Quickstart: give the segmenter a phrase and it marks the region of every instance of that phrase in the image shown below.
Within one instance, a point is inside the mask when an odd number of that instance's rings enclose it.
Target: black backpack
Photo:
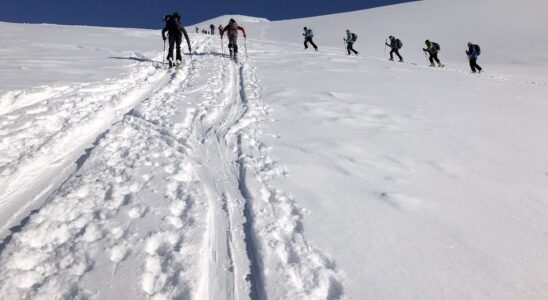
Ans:
[[[170,32],[175,32],[182,31],[182,30],[179,17],[178,15],[169,15],[164,18],[165,22],[165,28]]]
[[[479,45],[473,45],[474,49],[475,47],[475,51],[479,57],[480,53],[481,55],[481,49]]]
[[[403,46],[403,44],[400,39],[396,39],[396,45],[397,49],[401,49]]]
[[[433,42],[433,48],[438,51],[442,49],[441,48],[439,44],[435,42]]]
[[[354,33],[350,34],[352,35],[352,40],[353,42],[357,41],[358,36],[356,36],[358,35]]]

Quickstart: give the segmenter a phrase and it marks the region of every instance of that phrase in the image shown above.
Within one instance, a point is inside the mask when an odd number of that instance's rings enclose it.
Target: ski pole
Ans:
[[[222,56],[223,58],[225,54],[224,51],[224,43],[223,38],[221,35],[221,39],[222,51]]]
[[[166,42],[164,38],[163,56],[163,60],[162,64],[165,65],[165,46]]]
[[[429,62],[428,57],[426,51],[424,51],[425,58],[427,62],[428,64]]]
[[[387,39],[385,39],[384,49],[384,53],[383,58],[386,57],[386,53],[387,43]]]
[[[248,57],[247,50],[247,39],[245,35],[244,38],[244,46],[246,58],[246,61]]]

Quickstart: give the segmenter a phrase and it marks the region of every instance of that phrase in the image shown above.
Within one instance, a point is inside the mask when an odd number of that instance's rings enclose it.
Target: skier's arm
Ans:
[[[224,27],[221,32],[221,40],[223,38],[224,34],[224,32],[228,30],[228,25]]]
[[[246,38],[246,33],[244,28],[240,26],[236,27],[238,28],[238,30],[242,31],[244,35],[244,38]]]
[[[181,30],[184,35],[185,38],[187,42],[189,52],[193,52],[191,50],[191,46],[190,42],[189,37],[185,28],[184,27],[180,27],[183,29]]]

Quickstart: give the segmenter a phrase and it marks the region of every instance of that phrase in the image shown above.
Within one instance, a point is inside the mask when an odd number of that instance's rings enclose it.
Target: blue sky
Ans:
[[[151,28],[158,28],[163,26],[161,18],[167,13],[175,11],[181,12],[184,24],[189,25],[211,18],[226,14],[242,14],[276,20],[305,17],[356,10],[385,5],[406,2],[410,0],[281,0],[275,1],[253,0],[243,0],[223,1],[217,0],[207,1],[195,0],[191,1],[173,0],[0,0],[0,21],[14,22],[70,24],[122,27]]]

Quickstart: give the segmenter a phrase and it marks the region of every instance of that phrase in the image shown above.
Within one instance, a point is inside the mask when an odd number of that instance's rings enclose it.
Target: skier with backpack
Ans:
[[[350,30],[346,30],[347,37],[342,39],[346,42],[348,55],[352,55],[351,54],[352,51],[355,55],[359,55],[359,53],[355,50],[353,49],[353,45],[356,41],[358,37],[357,34],[350,32]]]
[[[211,35],[214,35],[215,27],[213,24],[210,24],[210,31]]]
[[[230,52],[230,58],[235,60],[237,62],[238,44],[237,46],[238,34],[238,30],[242,31],[245,39],[247,37],[246,34],[245,29],[237,24],[237,23],[234,19],[230,19],[229,24],[222,29],[221,34],[221,40],[223,37],[225,32],[228,32],[228,37],[229,43],[228,47]]]
[[[189,52],[191,52],[191,46],[189,38],[187,33],[185,29],[181,23],[181,18],[180,13],[176,12],[171,15],[166,15],[164,18],[165,22],[165,26],[162,30],[162,37],[165,44],[166,38],[167,40],[165,33],[168,32],[169,44],[169,48],[167,58],[170,69],[173,65],[173,54],[174,46],[176,46],[176,64],[178,65],[182,62],[181,49],[182,35],[184,35],[187,42]]]
[[[472,73],[476,73],[476,69],[478,73],[482,73],[482,67],[480,67],[477,63],[478,56],[481,54],[481,49],[479,45],[473,44],[470,42],[468,42],[468,49],[466,52],[467,56],[468,56],[471,69]]]
[[[304,31],[303,35],[305,39],[304,44],[305,49],[308,49],[308,43],[309,43],[314,47],[315,51],[318,51],[318,47],[317,46],[313,41],[313,32],[311,28],[303,27]]]
[[[401,49],[403,45],[400,39],[396,38],[393,36],[389,36],[390,43],[385,42],[385,45],[391,48],[390,54],[390,58],[389,60],[393,61],[393,54],[396,54],[399,58],[399,62],[403,62],[403,59],[399,52],[399,49]]]
[[[218,30],[219,34],[222,35],[223,26],[221,25],[219,25]]]
[[[428,53],[429,55],[430,67],[435,67],[434,61],[438,63],[438,67],[444,67],[444,66],[440,61],[438,57],[438,52],[439,52],[441,48],[439,44],[435,42],[432,42],[426,39],[425,43],[427,48],[423,48],[423,51]]]

